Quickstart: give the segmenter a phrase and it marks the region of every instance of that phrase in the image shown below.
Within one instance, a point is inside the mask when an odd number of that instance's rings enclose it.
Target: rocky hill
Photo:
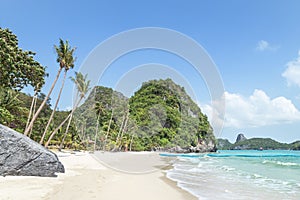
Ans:
[[[231,149],[233,144],[228,141],[230,140],[220,138],[218,139],[217,140],[217,149],[222,150],[229,150]]]
[[[103,141],[106,136],[106,144],[109,145],[107,149],[111,150],[114,146],[113,141],[116,141],[117,136],[120,129],[122,128],[121,125],[123,121],[123,117],[128,109],[128,98],[119,92],[114,91],[113,89],[101,86],[95,86],[84,103],[75,111],[74,118],[75,123],[76,127],[79,131],[78,135],[79,134],[83,141],[89,143],[94,142],[95,138],[96,129],[98,129],[98,137],[96,140],[97,144],[99,145],[98,148],[103,149]],[[84,144],[87,146],[89,144]]]
[[[241,142],[246,140],[248,139],[244,136],[245,135],[241,133],[239,134],[238,135],[236,139],[236,143]]]
[[[97,127],[97,121],[99,122],[98,129],[98,136],[96,140],[98,149],[114,150],[134,150],[138,151],[145,150],[164,150],[180,152],[194,152],[215,151],[215,140],[212,129],[206,117],[199,108],[185,92],[184,88],[174,83],[170,78],[166,80],[154,80],[143,83],[140,89],[133,94],[128,100],[124,95],[109,88],[99,86],[95,87],[87,99],[78,109],[75,114],[76,124],[79,130],[83,130],[82,137],[93,141]],[[99,112],[99,105],[101,111]]]
[[[281,143],[274,140],[270,138],[253,138],[238,142],[234,144],[233,143],[232,149],[244,150],[253,149],[258,150],[262,148],[262,149],[266,150],[285,149],[289,149],[289,145],[285,143]]]
[[[191,151],[197,151],[201,152],[206,151],[213,151],[215,148],[215,140],[212,129],[206,117],[199,108],[186,93],[184,88],[176,84],[170,79],[164,80],[154,80],[144,83],[140,89],[129,99],[130,115],[136,122],[139,128],[139,137],[136,141],[139,148],[146,150],[157,149],[161,148],[165,149],[169,149],[173,147],[187,149]]]

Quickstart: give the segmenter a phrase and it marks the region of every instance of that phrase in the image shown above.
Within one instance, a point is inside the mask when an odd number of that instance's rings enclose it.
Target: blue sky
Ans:
[[[300,14],[299,10],[300,2],[296,0],[247,0],[222,0],[158,1],[65,1],[1,0],[0,27],[11,29],[19,38],[19,47],[37,52],[36,58],[39,62],[47,67],[47,72],[51,75],[46,79],[47,84],[42,90],[47,93],[58,67],[53,46],[61,38],[69,40],[70,44],[77,47],[76,53],[77,59],[75,68],[69,75],[73,75],[78,70],[85,59],[96,46],[111,36],[130,29],[145,27],[159,27],[171,29],[182,33],[194,39],[205,49],[217,66],[224,83],[226,102],[226,111],[223,131],[221,137],[229,138],[232,142],[238,133],[242,132],[248,137],[271,137],[284,142],[289,142],[300,139],[300,56],[298,52],[300,48],[300,28],[299,24]],[[102,85],[114,87],[117,80],[125,73],[145,63],[160,63],[173,69],[184,76],[195,93],[195,99],[209,116],[211,110],[210,97],[203,80],[194,74],[189,64],[169,53],[152,50],[134,52],[123,57],[116,61],[100,82]],[[69,108],[72,104],[70,97],[73,91],[73,84],[68,79],[59,107],[61,109]],[[51,97],[55,99],[59,87],[57,87]],[[31,92],[30,87],[25,92]]]

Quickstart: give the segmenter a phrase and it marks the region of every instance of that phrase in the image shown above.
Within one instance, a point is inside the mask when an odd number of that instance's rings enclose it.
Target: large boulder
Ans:
[[[19,176],[34,176],[53,177],[57,175],[54,173],[64,173],[64,167],[58,159],[56,155],[39,144],[35,142],[29,138],[7,127],[0,124],[0,175],[4,176],[8,175]]]

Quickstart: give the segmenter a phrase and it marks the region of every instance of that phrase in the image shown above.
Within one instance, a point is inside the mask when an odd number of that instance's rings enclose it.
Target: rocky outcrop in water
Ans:
[[[7,127],[0,124],[0,175],[3,176],[9,175],[16,176],[34,176],[53,177],[57,175],[54,173],[64,173],[64,167],[58,159],[56,155],[39,144],[35,142],[29,138]]]

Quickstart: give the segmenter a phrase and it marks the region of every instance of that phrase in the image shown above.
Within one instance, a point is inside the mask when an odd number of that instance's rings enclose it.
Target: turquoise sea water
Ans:
[[[300,151],[279,151],[275,150],[271,151],[259,151],[251,150],[243,151],[239,150],[235,151],[231,151],[219,151],[218,153],[200,154],[161,154],[161,156],[175,156],[176,158],[173,162],[173,169],[167,171],[167,177],[177,182],[178,186],[188,191],[201,199],[281,199],[291,199],[300,200]]]

